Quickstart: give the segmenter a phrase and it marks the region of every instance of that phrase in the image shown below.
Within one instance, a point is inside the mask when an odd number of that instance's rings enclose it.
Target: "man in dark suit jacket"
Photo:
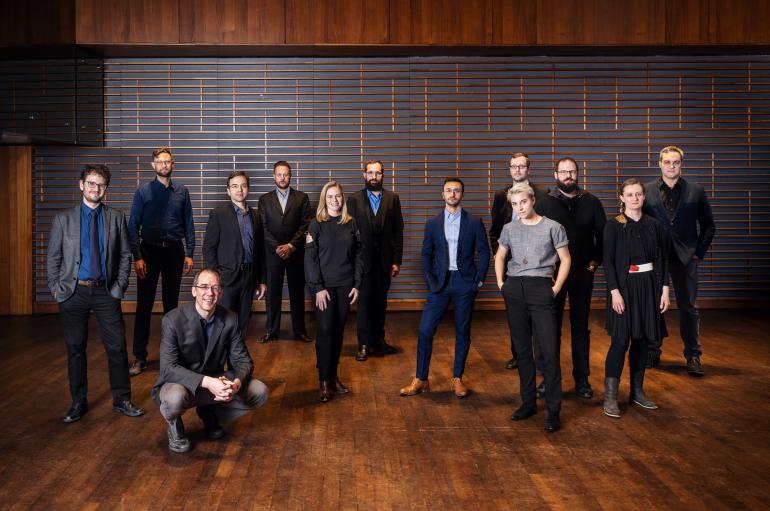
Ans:
[[[674,289],[680,318],[680,334],[683,341],[688,374],[698,377],[704,374],[701,362],[702,349],[699,339],[699,314],[696,304],[698,280],[698,266],[703,260],[715,234],[715,224],[708,199],[702,186],[681,177],[683,151],[674,145],[661,149],[659,156],[659,165],[662,174],[660,178],[645,185],[644,212],[657,218],[663,225],[671,240],[669,271]],[[649,346],[647,366],[654,367],[658,365],[661,353],[662,339],[657,339]]]
[[[152,396],[167,424],[168,448],[175,452],[186,452],[191,448],[181,417],[186,410],[193,407],[203,422],[205,435],[210,439],[218,439],[225,436],[219,422],[229,422],[267,402],[269,391],[261,381],[251,378],[253,364],[240,333],[237,314],[217,304],[222,292],[220,275],[216,269],[208,268],[200,271],[194,278],[192,293],[195,301],[173,310],[163,317],[160,347],[160,376],[152,390]],[[224,369],[226,361],[230,370]]]
[[[264,343],[279,338],[282,294],[284,273],[287,277],[294,339],[311,342],[306,333],[304,319],[304,249],[305,237],[309,224],[313,217],[308,196],[304,193],[290,188],[291,168],[287,162],[279,161],[274,164],[274,178],[276,189],[261,196],[258,203],[260,217],[264,231],[267,283],[267,309],[266,332],[259,340]]]
[[[483,284],[489,266],[490,254],[485,228],[481,219],[474,218],[460,206],[464,192],[464,183],[458,178],[447,178],[443,186],[444,210],[426,222],[422,250],[423,272],[429,289],[419,328],[416,375],[411,384],[401,389],[401,396],[409,396],[429,390],[428,375],[434,334],[451,301],[454,305],[456,337],[453,376],[451,380],[452,390],[457,397],[465,397],[469,391],[462,381],[464,368],[470,345],[470,326],[472,309],[478,290]]]
[[[231,200],[229,204],[215,208],[210,212],[203,245],[203,251],[206,266],[217,268],[222,276],[223,291],[219,303],[223,306],[237,313],[239,318],[239,327],[242,339],[246,340],[255,288],[258,288],[257,299],[262,299],[266,289],[265,281],[266,277],[264,264],[263,229],[256,209],[248,207],[249,179],[244,171],[234,171],[228,177],[226,191]]]
[[[364,262],[364,274],[358,304],[357,319],[358,349],[355,360],[366,361],[369,354],[395,354],[398,350],[386,342],[384,328],[388,294],[392,277],[398,275],[402,261],[403,241],[403,220],[399,196],[382,187],[384,170],[382,162],[378,160],[372,160],[365,164],[363,175],[366,184],[365,188],[347,197],[347,209],[349,214],[355,218],[360,231]]]
[[[72,404],[62,422],[69,423],[79,420],[88,410],[87,395],[87,358],[86,351],[89,317],[92,309],[95,313],[108,359],[109,378],[113,399],[113,410],[129,416],[143,416],[143,411],[132,404],[123,316],[121,308],[121,300],[128,285],[131,254],[125,215],[121,211],[110,208],[102,203],[110,180],[110,170],[104,165],[85,166],[81,173],[79,186],[84,198],[78,205],[57,214],[52,224],[47,255],[47,284],[59,306],[67,352],[69,382]]]

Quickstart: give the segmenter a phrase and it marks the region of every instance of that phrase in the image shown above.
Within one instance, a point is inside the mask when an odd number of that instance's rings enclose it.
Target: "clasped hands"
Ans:
[[[204,376],[201,386],[209,391],[214,397],[214,401],[227,402],[231,401],[240,389],[241,387],[241,381],[236,377],[232,382],[224,376],[214,377]]]

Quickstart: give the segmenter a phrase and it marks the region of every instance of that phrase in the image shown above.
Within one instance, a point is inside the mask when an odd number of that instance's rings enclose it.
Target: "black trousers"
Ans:
[[[625,354],[629,349],[630,344],[629,363],[632,375],[636,373],[645,371],[646,358],[649,340],[644,338],[638,339],[634,339],[612,336],[611,343],[605,362],[605,377],[610,378],[620,378],[623,370]]]
[[[140,249],[147,268],[147,273],[145,279],[137,279],[137,300],[133,340],[133,354],[136,359],[146,361],[148,357],[148,347],[152,309],[155,301],[158,279],[162,276],[162,297],[164,314],[177,307],[185,256],[184,247],[181,241],[167,247],[162,247],[142,243]]]
[[[94,311],[107,357],[110,386],[114,402],[118,403],[131,398],[131,391],[128,370],[128,358],[126,346],[125,329],[120,300],[111,296],[105,287],[97,287],[77,286],[73,295],[65,301],[59,304],[60,314],[63,326],[63,333],[67,350],[67,359],[70,391],[73,402],[82,402],[87,400],[87,356],[86,352],[88,333],[89,312]]]
[[[541,369],[544,376],[546,405],[551,412],[560,410],[562,391],[555,302],[552,290],[550,277],[507,277],[502,292],[506,305],[507,318],[518,361],[518,369],[520,380],[520,392],[523,405],[536,406],[535,366],[533,352],[533,334],[541,364]]]
[[[699,341],[699,312],[696,305],[698,286],[698,261],[691,259],[688,264],[684,265],[677,259],[669,264],[669,272],[674,290],[679,313],[680,327],[680,333],[684,346],[683,355],[688,360],[702,355],[702,347]],[[659,357],[661,353],[663,338],[650,340],[649,349]]]
[[[224,286],[221,298],[219,300],[220,305],[237,313],[239,322],[239,330],[244,341],[246,340],[251,313],[255,288],[252,270],[241,270],[234,281],[230,285]]]
[[[352,288],[348,286],[342,287],[328,287],[327,290],[330,295],[330,299],[327,303],[327,308],[323,311],[316,308],[315,314],[316,318],[316,345],[317,365],[319,373],[319,380],[334,381],[336,377],[343,341],[345,324],[351,300],[348,296]]]
[[[384,272],[380,264],[373,264],[371,270],[363,275],[357,311],[357,333],[359,350],[363,344],[375,348],[381,347],[385,336],[385,324],[388,292],[391,284],[390,271]]]
[[[273,254],[268,254],[267,271],[266,333],[278,336],[280,332],[281,308],[284,274],[287,278],[293,333],[295,337],[306,333],[304,313],[304,289],[305,285],[303,251],[297,250],[288,260],[283,260]]]
[[[573,377],[576,384],[587,383],[590,372],[589,365],[590,336],[589,321],[591,303],[594,281],[594,273],[585,268],[576,268],[570,271],[567,279],[561,291],[556,297],[557,332],[559,340],[559,350],[561,345],[561,337],[563,318],[566,301],[569,296],[570,308],[570,318]]]

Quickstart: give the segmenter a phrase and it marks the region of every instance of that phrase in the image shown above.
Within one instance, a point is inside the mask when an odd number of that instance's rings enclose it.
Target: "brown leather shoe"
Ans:
[[[415,377],[409,385],[400,389],[400,396],[412,396],[424,392],[429,392],[429,381],[420,379]]]
[[[274,340],[278,339],[278,335],[276,334],[265,333],[265,334],[258,339],[258,342],[262,343],[266,343],[272,340]]]
[[[339,377],[336,377],[335,382],[330,386],[332,386],[335,393],[340,394],[346,394],[350,393],[350,390],[340,381]]]
[[[453,392],[456,397],[460,398],[467,397],[469,390],[462,381],[461,377],[453,377],[450,382]]]

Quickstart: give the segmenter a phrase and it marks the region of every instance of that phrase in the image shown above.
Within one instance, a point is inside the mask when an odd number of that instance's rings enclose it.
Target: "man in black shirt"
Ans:
[[[563,316],[567,295],[569,295],[573,375],[576,391],[579,396],[588,399],[594,396],[588,379],[589,373],[589,354],[590,342],[589,319],[594,280],[594,273],[602,261],[602,244],[603,232],[606,221],[606,214],[599,199],[578,186],[579,167],[576,161],[568,156],[557,161],[554,173],[556,184],[549,193],[549,200],[543,201],[544,215],[562,224],[565,228],[569,242],[569,250],[572,262],[567,280],[556,298],[558,334],[560,340]]]
[[[715,235],[715,225],[709,201],[702,186],[681,177],[683,151],[676,146],[667,146],[660,151],[659,164],[662,174],[660,178],[645,185],[644,212],[657,218],[663,225],[670,237],[673,249],[670,253],[669,269],[680,317],[680,334],[683,341],[688,374],[698,377],[704,374],[701,362],[702,349],[699,340],[699,314],[696,304],[698,280],[698,266],[702,261]],[[662,346],[662,338],[649,345],[647,365],[652,368],[658,365]]]
[[[513,218],[512,206],[507,198],[508,191],[514,184],[521,183],[528,184],[535,191],[535,209],[538,214],[545,215],[542,211],[543,203],[542,199],[547,196],[547,191],[535,185],[529,180],[530,159],[527,153],[517,152],[510,157],[509,169],[512,180],[512,184],[498,190],[495,194],[491,211],[492,222],[489,233],[493,256],[498,248],[498,241],[504,225],[510,222]],[[517,366],[515,350],[511,338],[511,349],[512,357],[506,365],[506,369],[515,369]]]
[[[350,215],[355,218],[360,232],[364,261],[364,272],[357,314],[358,349],[355,360],[365,361],[370,354],[394,354],[398,350],[385,341],[385,317],[387,306],[387,298],[392,278],[398,275],[402,261],[403,239],[403,221],[399,196],[392,192],[383,188],[383,164],[378,160],[372,160],[365,164],[363,175],[365,182],[365,188],[350,195],[347,201],[347,209]]]

